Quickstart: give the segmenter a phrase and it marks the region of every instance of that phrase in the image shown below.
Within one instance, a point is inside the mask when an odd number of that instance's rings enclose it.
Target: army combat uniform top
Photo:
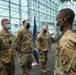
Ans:
[[[10,73],[9,71],[7,75],[14,75],[15,67],[14,66],[14,61],[15,49],[15,45],[14,40],[15,42],[14,37],[11,33],[7,33],[3,30],[1,30],[0,33],[0,62],[2,62],[3,66],[3,68],[4,66],[6,70],[10,71]],[[9,63],[10,65],[11,66],[8,65]],[[11,65],[12,63],[13,65]],[[4,73],[3,75],[5,75]],[[12,67],[12,68],[11,69],[11,67]],[[0,68],[0,70],[1,70],[1,69]],[[11,74],[11,73],[12,73],[13,74]]]
[[[16,49],[19,55],[19,62],[21,67],[22,73],[22,75],[29,75],[30,72],[32,67],[32,53],[33,47],[32,34],[30,30],[26,28],[23,28],[23,29],[19,31],[16,37],[16,41],[15,39],[16,43]]]
[[[16,43],[16,46],[18,54],[25,53],[31,53],[33,48],[33,47],[32,34],[30,30],[28,29],[23,28],[23,29],[19,31],[16,37],[16,41],[15,39]]]
[[[76,75],[76,34],[71,30],[67,30],[63,35],[61,39],[60,39],[58,43],[58,47],[56,49],[56,60],[55,64],[54,75]]]
[[[36,46],[37,44],[37,49],[40,51],[48,51],[49,50],[51,41],[49,41],[50,37],[48,34],[42,32],[40,33],[39,33],[37,37],[37,41]],[[40,38],[38,38],[39,35]]]
[[[15,51],[14,48],[15,50],[14,43],[14,36],[10,33],[5,33],[5,31],[3,29],[0,33],[0,61],[2,61],[4,63],[8,63],[14,61],[13,59],[13,55]]]

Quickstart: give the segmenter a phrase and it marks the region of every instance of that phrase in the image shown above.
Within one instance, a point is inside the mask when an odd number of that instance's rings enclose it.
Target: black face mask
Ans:
[[[30,24],[28,23],[26,27],[27,28],[29,29],[30,28]]]
[[[48,30],[44,30],[44,33],[48,32],[46,31]]]

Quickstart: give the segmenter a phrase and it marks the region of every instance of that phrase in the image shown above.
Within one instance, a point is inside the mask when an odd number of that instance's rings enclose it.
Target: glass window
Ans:
[[[31,29],[32,30],[33,29],[34,21],[34,15],[36,18],[38,28],[37,28],[38,30],[41,26],[42,28],[43,23],[42,23],[43,21],[46,25],[48,22],[55,22],[56,15],[57,11],[60,1],[61,0],[30,0],[32,1],[28,0],[0,0],[0,22],[3,17],[5,18],[9,18],[11,22],[12,27],[14,28],[13,24],[14,26],[15,24],[18,25],[19,29],[20,29],[22,22],[22,21],[26,19],[27,21],[27,18],[30,22],[32,26]]]
[[[12,3],[19,4],[19,0],[10,0]]]

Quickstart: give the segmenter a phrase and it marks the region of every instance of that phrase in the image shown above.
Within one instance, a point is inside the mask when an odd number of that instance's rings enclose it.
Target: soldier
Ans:
[[[14,40],[15,42],[14,37],[9,31],[10,27],[11,27],[9,19],[4,18],[4,19],[1,20],[1,23],[3,28],[0,32],[0,75],[15,75],[15,67],[14,58],[15,48],[14,43],[15,45]]]
[[[57,42],[60,38],[60,34],[59,31],[56,30],[56,36],[57,36],[56,40]]]
[[[32,53],[33,47],[32,34],[30,30],[29,31],[30,25],[30,24],[28,20],[24,20],[23,22],[23,26],[24,28],[19,31],[16,37],[16,47],[19,57],[19,61],[22,71],[22,75],[29,75],[30,71],[32,67]]]
[[[60,26],[60,30],[62,31],[63,35],[60,40],[59,39],[58,46],[56,52],[56,59],[55,66],[54,75],[76,75],[76,35],[72,30],[73,21],[75,16],[75,13],[73,12],[74,11],[68,8],[66,8],[61,10],[60,10],[58,14],[56,19],[57,21],[57,26]]]
[[[52,39],[52,35],[48,32],[47,34],[49,38],[48,40],[49,44],[49,50],[51,50]]]
[[[40,60],[40,64],[41,70],[43,73],[47,73],[49,70],[50,69],[46,68],[47,58],[48,60],[47,55],[48,57],[47,53],[48,54],[49,47],[50,49],[49,44],[49,40],[48,42],[49,38],[49,37],[47,33],[46,34],[47,30],[46,26],[43,26],[42,28],[42,32],[39,33],[37,37],[37,48],[39,52]]]

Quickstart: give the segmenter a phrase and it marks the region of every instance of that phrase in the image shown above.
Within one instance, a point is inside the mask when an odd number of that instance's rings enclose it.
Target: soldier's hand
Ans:
[[[1,37],[0,40],[0,47],[2,43]]]
[[[0,60],[0,70],[3,66],[3,64]]]
[[[41,36],[37,36],[37,39],[41,38],[39,37]]]
[[[38,50],[40,51],[38,52],[42,54],[44,52],[42,50]]]
[[[42,38],[43,37],[39,36],[38,35],[37,40],[42,42]]]

